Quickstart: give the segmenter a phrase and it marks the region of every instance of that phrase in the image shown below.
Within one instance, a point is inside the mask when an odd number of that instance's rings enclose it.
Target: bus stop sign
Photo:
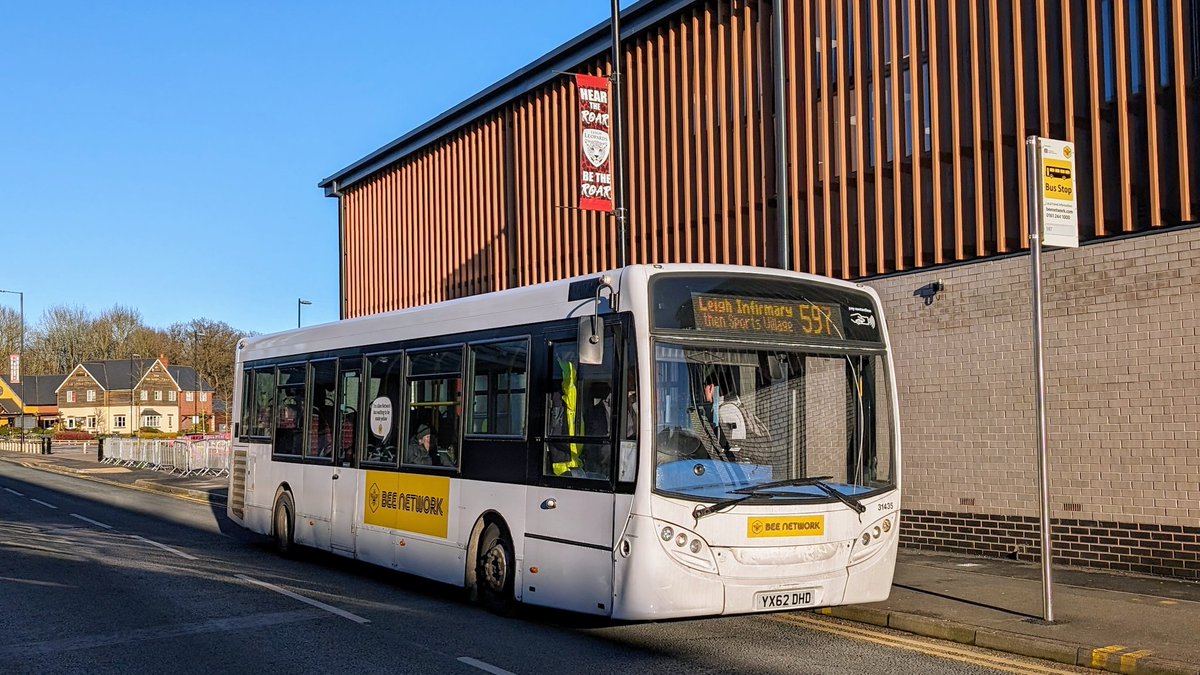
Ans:
[[[1041,179],[1041,187],[1036,214],[1041,220],[1042,244],[1047,246],[1077,248],[1079,244],[1076,192],[1075,156],[1073,143],[1045,138],[1037,138],[1037,174]]]

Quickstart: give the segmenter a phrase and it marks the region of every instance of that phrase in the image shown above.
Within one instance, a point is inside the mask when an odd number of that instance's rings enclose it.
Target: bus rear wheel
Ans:
[[[513,592],[515,559],[512,545],[504,531],[497,524],[493,523],[487,526],[481,538],[475,581],[478,599],[491,612],[502,615],[511,613],[515,604]]]
[[[277,553],[284,557],[290,557],[294,552],[294,504],[290,494],[284,491],[276,501],[273,514],[273,527],[274,547]]]

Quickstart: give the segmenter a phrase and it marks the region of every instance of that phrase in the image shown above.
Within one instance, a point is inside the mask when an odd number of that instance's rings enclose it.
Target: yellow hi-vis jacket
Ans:
[[[577,376],[575,364],[569,361],[558,363],[563,375],[562,388],[563,392],[561,397],[565,407],[566,433],[570,436],[576,436],[577,398]],[[556,476],[561,476],[576,468],[580,467],[582,463],[580,459],[582,447],[577,443],[570,443],[569,448],[570,458],[564,462],[556,462],[552,464],[552,470]]]

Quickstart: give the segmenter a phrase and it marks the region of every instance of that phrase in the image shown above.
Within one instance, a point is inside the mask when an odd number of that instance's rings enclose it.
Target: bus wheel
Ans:
[[[294,505],[290,493],[283,492],[277,500],[274,509],[273,522],[274,546],[277,553],[282,556],[289,557],[294,553]]]
[[[488,525],[481,538],[480,552],[478,558],[475,583],[478,597],[486,608],[497,614],[507,614],[511,612],[515,603],[513,593],[515,559],[512,544],[499,526],[493,523]]]

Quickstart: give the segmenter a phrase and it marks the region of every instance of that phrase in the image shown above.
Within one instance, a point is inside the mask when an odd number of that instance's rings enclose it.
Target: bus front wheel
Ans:
[[[497,614],[507,614],[511,612],[515,603],[513,594],[515,558],[513,554],[513,547],[506,534],[497,524],[493,523],[487,526],[481,538],[475,581],[478,597],[486,608]]]
[[[294,551],[294,505],[291,495],[284,491],[277,499],[274,509],[273,522],[274,547],[278,554],[285,557],[290,557]]]

